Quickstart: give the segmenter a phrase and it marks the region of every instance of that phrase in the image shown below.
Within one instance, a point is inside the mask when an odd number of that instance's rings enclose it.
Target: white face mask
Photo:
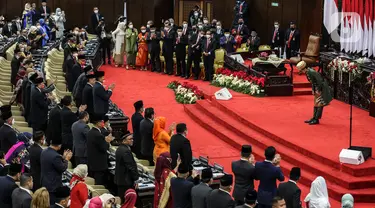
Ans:
[[[20,51],[23,52],[24,52],[25,48],[20,48]]]
[[[153,33],[156,31],[154,30],[149,30]]]
[[[133,27],[133,25],[129,25],[129,28],[132,29]]]
[[[77,35],[78,35],[79,32],[78,31],[74,31],[74,34]]]
[[[183,24],[184,29],[185,28],[189,25],[185,23],[186,24]]]
[[[224,33],[225,37],[229,37],[231,35],[229,34],[225,34]]]
[[[98,10],[94,10],[94,13],[98,14],[96,13],[100,12]]]
[[[42,27],[39,25],[36,27],[39,29]]]
[[[8,23],[8,27],[11,27],[12,26],[11,22],[9,25]]]
[[[11,125],[14,125],[15,123],[15,119],[13,117],[12,120]]]
[[[207,40],[208,39],[211,38],[211,35],[206,35]]]
[[[201,25],[199,25],[198,28],[202,29],[204,27]]]
[[[275,24],[274,26],[277,30],[279,27],[279,25]]]
[[[150,28],[150,26],[151,25],[147,24],[147,28]]]
[[[196,11],[196,13],[194,13],[194,16],[198,16],[199,15]]]
[[[175,23],[170,23],[171,26],[175,25],[173,24]]]
[[[223,28],[219,25],[215,27],[218,29],[220,29]]]
[[[204,25],[205,24],[208,24],[208,20],[203,20]]]
[[[178,32],[178,35],[181,36],[182,34],[182,32]]]
[[[142,33],[145,33],[147,31],[145,30],[141,30]]]
[[[61,12],[57,12],[57,15],[61,15],[63,13]]]

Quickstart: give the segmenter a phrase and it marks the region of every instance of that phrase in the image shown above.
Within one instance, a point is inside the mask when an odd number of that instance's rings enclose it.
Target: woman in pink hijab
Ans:
[[[120,207],[123,208],[135,208],[135,206],[137,199],[137,195],[135,190],[133,189],[128,189],[125,193],[125,197],[124,195],[125,200],[124,204]]]

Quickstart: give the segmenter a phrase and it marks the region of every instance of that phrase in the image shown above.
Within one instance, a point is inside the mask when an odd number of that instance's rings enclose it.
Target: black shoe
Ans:
[[[309,125],[315,125],[319,124],[319,120],[317,119],[313,119],[310,123],[309,121]]]
[[[309,123],[315,119],[313,118],[312,118],[309,120],[304,121],[304,123]]]
[[[188,79],[190,78],[187,76],[183,78]]]
[[[108,61],[108,64],[111,65],[111,61]]]
[[[182,76],[179,74],[175,74],[175,76]]]

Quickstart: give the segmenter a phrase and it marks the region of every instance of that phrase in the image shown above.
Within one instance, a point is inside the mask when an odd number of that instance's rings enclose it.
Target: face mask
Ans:
[[[178,35],[181,36],[182,34],[182,32],[178,32]]]
[[[208,20],[203,20],[204,25],[205,24],[208,24]]]
[[[145,33],[147,31],[145,30],[141,30],[142,33]]]
[[[171,26],[175,25],[173,24],[175,23],[170,23]]]
[[[198,14],[197,12],[193,14],[195,15],[193,16],[196,16],[197,18]]]
[[[253,33],[252,32],[251,36],[254,37],[257,35]]]
[[[198,28],[202,29],[204,27],[201,25],[199,25]]]
[[[296,29],[293,27],[290,29],[293,31]]]
[[[231,35],[229,34],[225,34],[224,33],[225,37],[229,37]]]
[[[206,38],[209,39],[210,39],[211,35],[206,35]]]
[[[96,13],[100,12],[98,10],[94,10],[94,13],[98,14]]]
[[[156,31],[154,30],[149,30],[153,33]]]
[[[47,26],[49,23],[50,22],[46,22]]]
[[[147,28],[150,28],[150,26],[151,25],[147,24]]]
[[[193,31],[196,32],[198,30],[195,28],[193,28]]]
[[[239,22],[240,25],[244,24],[242,23],[244,22]]]
[[[185,28],[189,25],[185,23],[183,25],[184,29]]]
[[[11,125],[14,125],[15,121],[14,117],[11,122]]]
[[[221,29],[221,26],[219,25],[215,28],[220,29]]]
[[[275,24],[274,26],[276,29],[279,28],[279,25]]]
[[[12,25],[13,24],[8,24],[8,27],[11,27]]]
[[[39,29],[42,27],[39,25],[36,27]]]
[[[133,25],[129,25],[129,28],[132,29],[133,27]]]
[[[84,33],[86,32],[81,32],[82,35],[86,34]]]
[[[61,15],[63,13],[61,12],[57,12],[57,15]]]
[[[74,34],[77,35],[78,35],[79,32],[78,31],[74,31]]]

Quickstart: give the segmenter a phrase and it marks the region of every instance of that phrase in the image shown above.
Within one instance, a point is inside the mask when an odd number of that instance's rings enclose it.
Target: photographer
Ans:
[[[106,61],[106,56],[107,54],[108,62],[106,63],[111,64],[111,49],[110,45],[112,37],[111,33],[110,32],[106,27],[105,20],[104,22],[104,17],[101,17],[101,18],[97,27],[96,28],[96,32],[100,39],[101,47],[102,51],[102,55],[103,65],[105,65]]]

